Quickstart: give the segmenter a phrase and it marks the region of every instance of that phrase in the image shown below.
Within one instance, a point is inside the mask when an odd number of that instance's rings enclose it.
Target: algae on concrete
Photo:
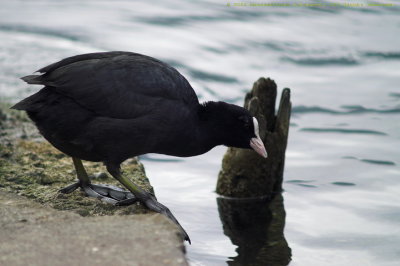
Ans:
[[[0,107],[0,117],[2,118],[0,126],[1,131],[0,138],[0,188],[6,191],[17,193],[60,210],[72,210],[83,216],[92,215],[104,215],[138,213],[144,213],[148,211],[139,203],[126,207],[117,207],[94,198],[86,197],[82,191],[76,191],[70,194],[60,194],[58,190],[76,181],[76,175],[71,158],[57,150],[41,137],[24,112],[9,110],[7,105],[3,104]],[[124,174],[146,191],[155,193],[145,174],[144,167],[137,159],[133,158],[125,162],[121,167]],[[89,175],[106,171],[102,163],[90,162],[83,162]],[[93,182],[110,184],[120,186],[117,180],[106,174],[102,174],[93,179]]]

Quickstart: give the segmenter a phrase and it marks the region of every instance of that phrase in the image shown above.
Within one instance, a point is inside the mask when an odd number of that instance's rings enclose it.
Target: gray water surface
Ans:
[[[149,55],[170,63],[188,78],[201,100],[222,100],[242,105],[245,91],[250,89],[253,82],[262,76],[274,78],[280,88],[289,87],[292,91],[293,110],[287,154],[283,197],[286,213],[285,237],[292,251],[292,265],[399,265],[400,257],[400,20],[398,1],[384,1],[394,3],[394,7],[335,8],[303,7],[227,7],[227,1],[180,1],[176,0],[156,1],[20,1],[2,0],[0,6],[0,101],[15,102],[39,89],[28,85],[17,79],[55,61],[79,53],[114,50],[127,50]],[[141,157],[160,201],[172,210],[191,237],[193,244],[186,247],[191,265],[225,265],[237,256],[236,247],[224,234],[214,191],[221,160],[226,148],[218,146],[207,154],[192,158],[177,158],[151,154]]]

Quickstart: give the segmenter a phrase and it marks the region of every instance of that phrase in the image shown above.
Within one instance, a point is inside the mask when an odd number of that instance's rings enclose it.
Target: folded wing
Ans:
[[[195,108],[198,104],[197,96],[186,79],[174,68],[156,59],[139,54],[126,52],[109,52],[105,53],[96,53],[74,56],[60,61],[38,70],[43,75],[32,75],[21,78],[29,84],[41,84],[52,88],[61,94],[71,98],[83,107],[96,113],[101,116],[124,119],[134,118],[150,114],[157,111],[161,105],[173,106],[183,104],[187,108]]]

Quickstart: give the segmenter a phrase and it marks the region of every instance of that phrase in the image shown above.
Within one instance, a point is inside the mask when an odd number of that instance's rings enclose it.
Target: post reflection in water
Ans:
[[[254,198],[248,199],[218,197],[217,201],[219,213],[223,226],[224,234],[230,238],[233,244],[238,246],[236,251],[239,255],[226,262],[230,265],[240,266],[247,265],[273,266],[288,265],[291,259],[291,250],[284,236],[283,232],[285,224],[285,213],[282,194],[278,193],[272,198]]]

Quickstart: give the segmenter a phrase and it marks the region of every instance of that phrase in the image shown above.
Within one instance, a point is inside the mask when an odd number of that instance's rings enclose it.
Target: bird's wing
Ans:
[[[27,82],[33,84],[41,84],[52,87],[58,92],[73,99],[83,107],[103,116],[115,118],[133,118],[154,112],[160,106],[184,105],[189,108],[196,107],[198,103],[197,96],[186,79],[174,68],[156,59],[136,53],[120,52],[109,52],[105,53],[97,53],[74,56],[60,61],[38,70],[43,75],[33,75],[22,78]]]

